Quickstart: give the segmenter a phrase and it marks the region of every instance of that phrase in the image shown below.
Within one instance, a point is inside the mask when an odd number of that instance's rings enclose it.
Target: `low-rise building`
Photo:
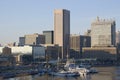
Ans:
[[[91,45],[91,37],[89,36],[82,35],[78,35],[74,34],[76,35],[71,35],[70,38],[70,52],[69,57],[71,58],[80,59],[81,58],[82,50],[83,47],[90,47]]]
[[[43,46],[14,46],[14,47],[8,47],[11,48],[11,53],[15,58],[16,59],[16,62],[24,61],[20,59],[22,59],[21,56],[23,57],[24,56],[24,58],[26,58],[26,60],[28,60],[27,58],[29,58],[29,60],[33,61],[33,60],[36,60],[36,59],[41,59],[41,58],[44,59],[45,58],[45,48]],[[3,52],[4,47],[0,47],[0,54],[2,54]],[[26,58],[27,55],[27,58]],[[7,52],[7,51],[6,51]],[[9,51],[8,51],[9,52]]]
[[[107,60],[117,60],[117,48],[115,47],[91,47],[93,48],[90,47],[88,48],[83,48],[83,51],[82,58],[89,58],[94,59]]]
[[[63,53],[61,51],[61,47],[57,46],[59,45],[49,44],[44,44],[43,46],[45,47],[46,51],[46,58],[49,57],[49,60],[55,60],[59,58],[57,57],[61,58],[63,57],[59,54]]]

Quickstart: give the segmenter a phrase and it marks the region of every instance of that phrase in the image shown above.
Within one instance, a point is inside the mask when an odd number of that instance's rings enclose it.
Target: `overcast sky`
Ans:
[[[14,42],[18,42],[18,40],[20,36],[24,36],[25,34],[42,33],[42,31],[47,30],[52,30],[54,29],[53,20],[54,18],[53,13],[54,9],[66,9],[70,10],[71,21],[70,25],[71,30],[71,34],[82,34],[88,29],[90,29],[91,23],[94,19],[98,16],[103,19],[109,19],[114,18],[116,21],[116,26],[117,30],[120,29],[120,0],[0,0],[0,43],[2,44]]]

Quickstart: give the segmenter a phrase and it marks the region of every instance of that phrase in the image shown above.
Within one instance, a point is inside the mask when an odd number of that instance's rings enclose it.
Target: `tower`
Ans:
[[[69,52],[69,44],[70,30],[70,11],[69,10],[61,9],[59,10],[54,10],[54,44],[57,44],[62,47],[62,51],[61,58],[64,59],[66,58],[67,54],[68,53],[70,53],[66,51],[68,50]]]

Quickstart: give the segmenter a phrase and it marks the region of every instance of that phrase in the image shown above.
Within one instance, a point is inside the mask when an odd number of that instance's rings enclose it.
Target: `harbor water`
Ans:
[[[38,75],[31,75],[19,77],[12,78],[6,79],[2,79],[5,80],[120,80],[120,67],[96,67],[96,68],[98,71],[98,73],[83,75],[81,75],[77,77],[64,77],[54,76],[50,76],[46,74],[47,75],[40,75],[42,76]]]

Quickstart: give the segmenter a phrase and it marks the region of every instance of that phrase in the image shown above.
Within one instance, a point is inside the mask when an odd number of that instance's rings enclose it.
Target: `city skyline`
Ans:
[[[91,26],[91,22],[98,16],[102,18],[115,18],[116,24],[116,30],[119,30],[120,28],[119,29],[120,23],[119,25],[120,19],[120,13],[118,8],[120,7],[119,3],[120,1],[109,0],[101,1],[91,0],[89,3],[87,0],[75,1],[70,0],[62,1],[51,1],[43,0],[45,1],[38,0],[34,1],[30,0],[23,0],[19,1],[11,0],[9,1],[0,1],[0,11],[1,9],[0,16],[0,34],[0,42],[1,44],[5,44],[13,42],[18,42],[19,35],[20,36],[22,36],[26,34],[41,33],[45,30],[54,30],[54,23],[53,25],[54,20],[53,11],[56,9],[66,9],[70,10],[71,14],[71,23],[70,21],[71,29],[71,34],[84,34]]]

